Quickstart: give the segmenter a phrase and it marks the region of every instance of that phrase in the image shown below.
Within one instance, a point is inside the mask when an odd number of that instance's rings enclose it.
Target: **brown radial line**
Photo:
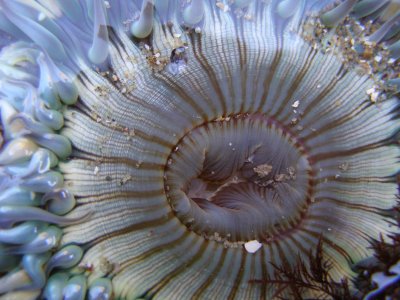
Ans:
[[[87,204],[96,203],[107,202],[119,199],[120,198],[128,198],[132,199],[133,198],[137,199],[144,200],[147,198],[153,198],[159,196],[163,196],[164,194],[164,189],[158,189],[160,190],[144,191],[126,191],[122,192],[104,193],[99,193],[95,195],[81,197],[86,199],[88,198],[92,198],[96,199],[92,201],[92,200],[84,202],[80,202],[80,206],[86,205]]]
[[[81,101],[79,101],[71,107],[68,107],[70,111],[76,111],[86,116],[89,116],[89,112],[92,111],[85,102]],[[84,84],[85,89],[89,90],[93,87],[88,87]],[[72,121],[74,118],[71,116],[70,120]],[[97,96],[92,93],[91,94],[95,96]],[[92,119],[90,116],[89,118],[92,120]],[[81,100],[81,98],[78,99]],[[74,109],[71,109],[72,108]]]
[[[267,117],[267,119],[261,117],[261,121],[266,124],[267,127],[276,130],[276,129],[280,129],[281,131],[281,135],[289,141],[292,145],[292,146],[296,148],[298,152],[303,155],[307,155],[310,151],[307,149],[305,144],[302,139],[298,139],[293,131],[293,129],[286,125],[282,123],[276,119],[272,117]]]
[[[100,77],[107,81],[108,84],[113,87],[119,92],[119,87],[116,85],[118,81],[116,83],[113,79],[112,81],[112,76],[115,74],[114,69],[114,67],[109,66],[107,70],[110,73],[103,75],[101,75],[99,74]],[[122,57],[121,58],[122,60]]]
[[[216,116],[217,115],[217,111],[212,99],[204,92],[200,85],[196,82],[195,78],[189,76],[185,79],[192,85],[189,87],[193,88],[198,91],[199,95],[201,98],[201,99],[205,101],[207,105],[211,110],[212,112],[212,116]],[[209,119],[209,115],[208,117],[205,113],[202,117],[202,121],[207,122]]]
[[[143,215],[148,213],[151,212],[157,211],[161,211],[167,207],[165,204],[161,204],[157,203],[159,204],[148,205],[144,207],[129,208],[125,208],[122,213],[121,210],[115,212],[109,213],[108,212],[107,218],[114,219],[126,217],[128,217],[133,214],[139,215]],[[111,236],[113,232],[118,232],[124,229],[120,229],[114,231],[110,233],[106,233],[103,235],[109,235]],[[146,223],[147,223],[147,221],[145,222],[139,223],[131,225],[129,226],[135,226],[139,224]],[[102,216],[99,218],[101,219],[104,217]],[[86,222],[90,222],[90,219]],[[94,219],[95,221],[98,219]]]
[[[164,172],[164,173],[169,172],[173,172],[173,173],[175,176],[175,178],[185,178],[187,175],[187,173],[181,173],[185,171],[183,171],[179,168],[172,169],[168,166],[163,166],[165,167]],[[173,186],[177,188],[186,194],[184,191],[184,187],[181,187],[176,184],[172,185],[174,186],[170,185],[166,184],[166,183],[168,180],[168,175],[166,180],[164,182],[164,186],[169,186],[171,189]],[[169,194],[168,191],[167,194]]]
[[[309,160],[313,162],[326,160],[339,157],[343,157],[350,156],[370,150],[376,149],[387,145],[384,141],[380,141],[372,144],[365,145],[361,147],[359,147],[347,150],[343,150],[331,152],[325,152],[313,155],[309,156]],[[318,146],[321,147],[325,145],[323,145]]]
[[[152,105],[147,105],[146,101],[142,101],[142,106],[146,107],[146,109],[152,110],[153,114],[158,116],[158,117],[162,116],[165,120],[169,120],[170,118],[171,117],[165,116],[164,111],[162,111],[158,110],[156,106]],[[157,122],[148,124],[146,124],[155,128],[161,133],[162,132],[166,134],[164,135],[170,135],[174,132],[168,130],[167,131],[165,126],[159,126],[159,120],[158,118]],[[139,133],[140,133],[139,129],[135,128],[131,128],[135,130],[135,135],[137,131]],[[151,135],[147,140],[149,141],[153,141]],[[143,135],[143,139],[145,139],[144,136],[146,136],[146,134],[142,133]],[[138,104],[136,98],[135,103],[136,104]],[[124,111],[124,113],[128,113],[128,111]],[[133,100],[131,99],[126,97],[124,98],[128,99]],[[165,144],[170,144],[167,142],[165,142]]]
[[[87,74],[82,70],[80,70],[76,77],[77,79],[83,86],[87,88],[88,87],[87,84],[88,82],[92,87],[93,85],[90,79],[90,75],[89,77],[88,74]]]
[[[225,261],[225,257],[227,252],[227,248],[223,248],[222,252],[217,265],[210,276],[207,279],[197,290],[194,294],[193,293],[192,299],[202,299],[201,296],[202,294],[213,281],[217,276]],[[217,244],[214,245],[218,246]]]
[[[280,251],[280,256],[281,254],[284,255],[285,253],[285,260],[286,258],[286,253],[283,252],[282,246],[286,248],[286,249],[290,249],[291,252],[295,252],[295,250],[296,249],[294,249],[291,249],[291,245],[289,244],[288,239],[293,240],[291,237],[291,235],[288,235],[286,238],[282,239],[281,238],[281,243],[276,243]],[[298,248],[296,252],[298,253],[294,253],[298,256],[302,254],[301,253],[299,250],[303,251],[304,253],[308,253],[307,252],[304,248],[300,246],[299,249]],[[298,247],[298,243],[296,240],[295,242],[294,242]],[[282,259],[282,256],[281,257]]]
[[[309,99],[313,91],[318,89],[317,87],[318,83],[313,83],[313,84],[304,94],[302,98],[305,99]],[[290,113],[289,113],[284,116],[285,117],[280,118],[282,122],[287,122],[288,120],[286,119],[290,118]],[[306,128],[308,126],[306,125],[302,126]]]
[[[146,141],[150,142],[154,142],[167,148],[170,148],[174,145],[167,141],[155,136],[150,136],[145,133],[142,131],[136,128],[131,128],[134,129],[134,130],[135,135],[131,138],[134,139],[137,137],[139,137]],[[111,123],[103,122],[104,121],[100,122],[96,122],[96,124],[99,124],[105,127],[110,129],[115,132],[118,132],[123,134],[126,133],[125,128],[124,126],[116,126]],[[81,112],[83,113],[87,116],[92,120],[86,112]]]
[[[260,250],[261,250],[261,254],[260,252],[261,258],[261,267],[262,271],[261,288],[261,300],[266,300],[267,294],[267,286],[266,282],[268,279],[269,278],[267,268],[266,263],[264,260],[266,254],[265,253],[265,248],[264,250],[265,245],[262,246]],[[268,246],[269,248],[269,245]]]
[[[303,118],[312,111],[312,109],[334,89],[339,81],[343,78],[341,77],[336,77],[331,81],[330,81],[328,85],[324,87],[321,91],[306,107],[303,112]]]
[[[289,74],[293,72],[292,68],[289,67],[291,66],[285,66],[284,70],[284,74],[280,80],[279,81],[278,87],[280,87],[276,90],[278,90],[278,94],[277,99],[279,99],[279,93],[281,92],[282,88],[283,85],[286,79],[289,75]],[[268,107],[265,113],[266,114],[272,117],[272,118],[276,118],[276,114],[272,115],[271,112],[276,102],[275,102],[269,107]]]
[[[153,77],[160,81],[166,82],[168,85],[169,89],[173,90],[175,93],[179,95],[181,99],[182,99],[186,102],[201,116],[203,120],[207,120],[207,116],[205,112],[203,110],[190,95],[183,90],[179,85],[168,77],[163,75],[160,73],[155,73],[154,72]],[[183,115],[187,115],[185,111],[182,111]]]
[[[260,105],[256,110],[256,111],[260,111],[261,109],[265,104],[270,89],[270,85],[273,77],[274,77],[275,73],[281,59],[282,55],[282,50],[280,47],[277,52],[274,53],[275,55],[269,71],[268,75],[265,77],[263,87],[264,85],[264,91],[261,97]]]
[[[382,177],[384,178],[376,177],[369,177],[349,178],[345,177],[347,178],[341,176],[337,178],[334,176],[327,176],[329,177],[324,177],[324,179],[328,179],[330,181],[342,182],[347,183],[372,183],[370,182],[377,183],[394,183],[397,181],[396,180],[395,176],[391,177]],[[320,182],[324,182],[322,180],[322,178]],[[391,178],[390,180],[388,179]]]
[[[162,171],[164,168],[164,164],[159,164],[147,162],[143,162],[130,159],[131,158],[121,157],[116,157],[98,156],[101,161],[92,160],[93,164],[98,163],[101,165],[101,163],[120,164],[126,165],[131,167],[135,169],[142,169],[158,171]],[[79,150],[79,151],[84,153],[86,152],[80,149]]]
[[[315,246],[316,245],[315,241],[310,240],[310,238],[306,235],[309,233],[307,233],[300,228],[297,232],[300,234],[298,234],[300,238],[306,241],[306,245],[307,244],[311,247],[311,246]],[[308,255],[312,249],[310,248],[306,253]]]
[[[138,106],[139,105],[144,108],[148,111],[156,112],[158,117],[159,116],[163,116],[161,117],[166,120],[170,120],[170,117],[165,115],[165,111],[161,110],[160,111],[160,107],[158,107],[145,101],[137,96],[133,95],[134,94],[130,94],[128,95],[124,95],[123,97]],[[167,128],[161,126],[157,126],[157,124],[152,124],[153,127],[158,129],[160,132],[164,132],[167,134],[171,134],[171,132],[169,131],[163,131]],[[129,113],[126,111],[124,111],[124,113]]]
[[[257,17],[258,20],[255,21],[256,24],[260,24],[264,19],[264,13],[266,2],[260,1],[256,1],[255,4],[255,10]]]
[[[167,215],[158,219],[139,223],[135,224],[129,226],[118,230],[111,233],[107,233],[84,245],[88,248],[90,248],[97,244],[102,242],[110,238],[115,237],[134,231],[153,227],[159,225],[165,224],[167,222],[171,220],[176,217],[170,212]]]
[[[169,33],[170,37],[170,38],[174,36],[173,35],[172,26],[168,26],[168,24],[162,23],[161,26],[162,30],[164,34],[164,36],[167,36],[167,32]]]
[[[293,96],[295,93],[298,87],[303,81],[304,77],[308,72],[310,68],[314,61],[315,56],[317,55],[317,51],[313,50],[310,46],[309,48],[310,48],[307,54],[307,58],[305,63],[301,68],[301,70],[296,76],[291,87],[289,88],[289,92],[286,96],[284,100],[282,101],[280,106],[274,116],[278,116],[287,105],[289,101],[293,101]],[[281,122],[284,122],[290,113],[289,111],[283,118],[280,118]],[[280,85],[279,90],[282,90],[282,85]]]
[[[161,139],[160,137],[152,136],[146,134],[140,130],[133,128],[134,130],[135,136],[132,138],[139,137],[146,141],[150,142],[154,142],[167,148],[170,148],[174,145],[166,140]],[[123,133],[124,131],[122,130],[121,132]]]
[[[270,259],[272,260],[267,261],[268,263],[276,265],[275,256],[274,252],[275,252],[273,247],[272,247],[271,243],[266,242],[265,244],[263,241],[263,244],[267,246],[269,250],[270,254],[269,260]]]
[[[320,233],[319,232],[315,232],[305,228],[302,228],[302,232],[303,231],[316,238],[316,239],[320,239],[321,238],[323,243],[331,247],[332,248],[346,259],[349,263],[353,263],[353,261],[349,254],[342,248],[335,243],[330,240]]]
[[[289,235],[287,238],[293,242],[296,246],[297,248],[301,250],[301,252],[305,254],[306,255],[310,254],[309,253],[309,251],[303,247],[303,245],[297,240],[296,240],[294,235]],[[297,254],[300,255],[300,252]]]
[[[333,220],[332,222],[332,218],[328,217],[329,216],[324,217],[318,216],[312,216],[311,214],[310,219],[313,220],[317,220],[318,222],[323,221],[327,221],[332,224],[336,224],[337,224],[336,220]],[[362,231],[357,229],[358,228],[353,227],[352,230],[357,237],[361,237],[364,239],[372,238],[368,235],[369,234]],[[335,225],[331,226],[333,227]]]
[[[282,239],[278,241],[280,242],[275,242],[275,246],[276,246],[278,251],[278,255],[281,261],[281,262],[280,266],[285,268],[286,266],[290,265],[288,260],[285,254],[285,253],[282,248],[281,244],[279,244],[283,241]]]
[[[257,56],[256,61],[254,65],[257,66],[257,67],[257,72],[254,80],[252,84],[252,90],[250,102],[250,107],[255,107],[256,95],[257,88],[260,77],[261,68],[258,67],[259,66],[263,66],[262,62],[263,62],[269,57],[267,56],[265,51],[257,51]],[[261,44],[265,44],[264,36],[256,35],[258,38],[262,39],[262,40]],[[256,41],[260,44],[259,40]]]
[[[271,282],[269,282],[269,281],[271,277],[267,273],[267,275],[265,278],[266,283],[261,282],[265,289],[266,294],[268,291],[267,287],[269,287],[269,291],[270,290],[274,291],[275,295],[278,295],[282,293],[287,287],[287,285],[283,284],[281,285],[283,286],[278,289],[277,287],[280,285],[275,286],[275,283]],[[274,267],[280,267],[275,260],[274,252],[273,247],[270,246],[272,245],[267,245],[267,246],[272,254],[271,256],[271,260],[268,262],[271,264],[271,268],[275,269],[275,272],[277,272],[276,268]],[[271,287],[275,288],[275,290],[271,288]],[[266,298],[266,300],[269,300],[269,298]],[[273,277],[275,276],[273,274],[272,276]],[[272,281],[275,279],[273,278],[272,279]]]
[[[318,221],[319,224],[328,224],[325,226],[329,226],[330,223],[332,226],[333,227],[338,224],[337,220],[339,219],[332,216],[332,212],[330,212],[330,215],[327,214],[323,216],[318,215],[314,215],[318,212],[313,212],[313,214],[309,214],[307,219],[310,220]]]
[[[214,90],[218,96],[218,99],[220,103],[223,110],[223,115],[226,115],[227,111],[226,105],[223,94],[218,84],[218,79],[211,66],[204,55],[202,49],[202,43],[201,38],[197,38],[192,33],[189,37],[194,48],[197,46],[198,50],[193,48],[193,52],[197,61],[199,62],[203,69],[203,71],[211,77],[211,81],[210,82],[214,89]],[[196,39],[198,42],[197,44],[195,41]]]
[[[89,153],[81,149],[75,149],[73,157],[74,159],[85,160],[85,162],[89,164],[89,162],[94,165],[100,165],[104,163],[114,164],[121,164],[129,166],[136,170],[139,169],[143,169],[155,171],[160,171],[164,170],[164,164],[159,164],[144,162],[140,162],[129,158],[119,157],[112,157],[92,155]],[[139,168],[138,166],[139,163]]]
[[[244,79],[242,81],[241,79],[242,95],[242,104],[240,108],[240,112],[244,111],[244,105],[247,93],[247,75],[248,71],[247,66],[247,48],[243,32],[243,20],[238,20],[239,26],[235,26],[237,47],[239,51],[240,73],[240,77]]]
[[[110,40],[115,50],[119,53],[114,56],[118,55],[120,57],[121,61],[124,61],[123,55],[123,53],[126,57],[130,57],[131,56],[127,51],[121,39],[120,40],[118,36],[114,31],[112,37],[110,34]],[[114,86],[117,89],[115,90],[119,90],[118,86],[115,85],[116,81],[112,80],[112,71],[115,69],[110,67],[108,71],[109,71],[109,75],[103,78],[107,79],[110,85]],[[116,43],[114,40],[114,39],[118,41]]]
[[[203,242],[199,251],[194,255],[192,257],[189,261],[184,263],[180,266],[165,276],[161,281],[151,288],[145,293],[146,297],[145,298],[149,297],[152,298],[164,287],[172,280],[183,271],[186,269],[190,268],[195,262],[199,260],[204,253],[208,243],[204,241]],[[193,247],[195,243],[189,246],[188,252],[190,251],[189,249]]]
[[[229,66],[227,67],[226,63],[223,63],[221,64],[225,72],[226,76],[229,86],[229,93],[232,100],[235,99],[235,91],[233,87],[232,79],[231,72],[229,72]],[[225,62],[228,62],[227,55],[226,56],[227,51],[221,51],[220,56],[223,56]],[[217,113],[215,109],[213,110],[215,115],[217,115]],[[232,112],[233,114],[233,111]]]
[[[379,148],[383,146],[396,145],[396,144],[397,143],[392,141],[392,137],[387,138],[387,137],[384,138],[371,144],[369,144],[354,148],[345,150],[336,150],[336,153],[340,153],[339,155],[344,155],[346,154],[342,154],[343,152],[356,151],[352,154],[358,153],[365,152],[363,151]],[[321,143],[317,145],[313,145],[313,149],[324,147],[331,147],[333,140],[332,138],[330,141],[326,141],[325,143]],[[339,138],[343,140],[343,136]],[[320,153],[322,155],[327,153]],[[364,135],[367,136],[368,134]],[[359,134],[356,135],[359,136]],[[337,141],[336,144],[338,144]],[[344,142],[339,142],[342,143]]]
[[[92,98],[99,98],[95,91],[96,87],[100,84],[96,82],[92,82],[95,80],[91,80],[91,78],[98,79],[100,78],[101,86],[105,83],[103,81],[109,82],[106,78],[102,76],[98,73],[90,69],[89,70],[87,75],[84,71],[81,71],[77,77],[79,82],[83,85],[86,90],[94,97]],[[82,101],[78,101],[78,104],[83,104],[87,107]],[[106,100],[105,96],[103,100]],[[111,86],[114,87],[114,85]]]
[[[284,269],[292,267],[292,266],[289,262],[284,254],[284,252],[282,249],[280,244],[278,243],[276,243],[276,247],[278,248],[278,253],[280,257],[281,261],[281,264],[276,266],[283,268]],[[284,292],[285,290],[289,289],[292,291],[293,295],[297,295],[298,293],[295,286],[294,286],[289,283],[287,285],[280,289],[280,292]]]
[[[72,157],[75,159],[88,161],[93,162],[98,162],[100,159],[101,161],[101,156],[100,156],[96,154],[90,153],[81,149],[77,149],[73,148],[73,152]],[[69,127],[67,128],[72,129],[72,127]],[[67,125],[68,124],[64,125],[67,126]]]
[[[120,50],[123,50],[126,55],[129,56],[123,42],[119,37],[118,35],[112,27],[108,27],[109,38],[111,42],[118,52],[118,53],[122,59],[122,55]]]
[[[274,227],[272,226],[268,228],[271,229],[272,233],[270,234],[262,234],[262,241],[265,243],[276,243],[276,244],[280,242],[282,237],[286,237],[291,235],[300,230],[301,232],[302,228],[300,227],[304,221],[306,213],[307,212],[299,212],[299,216],[296,218],[292,218],[288,220],[288,224],[286,224],[284,228],[280,226],[278,227]],[[308,206],[307,204],[306,209]]]
[[[164,244],[161,244],[153,248],[142,253],[138,256],[129,259],[125,261],[121,264],[116,272],[120,273],[127,268],[137,262],[143,261],[160,252],[167,251],[165,250],[171,249],[178,244],[182,243],[187,237],[190,233],[186,231],[182,233],[182,235],[173,241],[172,242],[170,241]],[[115,276],[118,273],[114,273]]]
[[[218,20],[218,24],[219,23],[221,23],[221,19],[220,15],[225,13],[222,11],[224,10],[215,9],[213,10],[211,10],[211,18],[213,19],[215,19],[215,16]],[[214,0],[209,0],[209,7],[213,7],[215,4]],[[214,20],[210,23],[214,25],[214,29],[215,28],[215,24],[217,24],[217,22]]]
[[[348,73],[348,69],[349,68],[345,67],[344,63],[341,63],[340,67],[336,74],[336,77],[344,78],[343,77]],[[365,82],[368,79],[364,79]]]
[[[310,133],[306,136],[305,136],[303,140],[306,141],[311,139],[318,135],[322,134],[323,133],[328,132],[336,127],[344,124],[347,122],[351,121],[352,118],[357,116],[358,113],[362,113],[364,110],[368,108],[369,107],[364,107],[359,106],[356,110],[351,111],[347,114],[334,120],[329,120],[329,123],[325,124],[322,128]],[[325,113],[321,116],[318,118],[322,118],[326,115],[329,116],[329,112],[328,110],[326,114]],[[305,128],[308,125],[304,125]]]
[[[320,128],[316,131],[311,132],[307,135],[301,139],[305,142],[319,135],[336,127],[344,124],[349,121],[355,116],[365,110],[368,106],[367,107],[363,107],[360,105],[355,108],[355,109],[350,111],[343,116],[337,119],[333,120],[329,120],[329,123]],[[329,112],[334,111],[334,107],[332,110],[325,110],[323,114],[316,117],[316,118],[320,119],[327,115],[329,115]],[[312,126],[313,125],[305,124],[304,123],[304,127]]]
[[[347,203],[342,200],[337,199],[329,197],[316,197],[315,200],[315,202],[332,202],[337,204],[341,206],[344,206],[350,209],[362,210],[367,212],[378,213],[382,211],[382,209],[378,207],[370,206],[359,204],[355,204]],[[361,198],[364,196],[360,195],[359,197]]]
[[[250,278],[255,275],[250,274],[252,273],[255,274],[256,272],[257,266],[259,266],[260,265],[255,263],[258,262],[260,262],[262,260],[260,251],[258,251],[257,254],[250,255],[250,265],[246,267],[249,270]],[[259,286],[255,286],[256,289],[260,291],[260,298],[261,296],[261,290]],[[250,284],[250,280],[246,281],[243,282],[247,283],[249,286]],[[260,247],[263,248],[263,247],[264,246]],[[257,259],[258,258],[260,259]]]
[[[238,274],[236,274],[236,278],[234,282],[234,284],[229,295],[227,299],[230,300],[234,299],[243,277],[245,267],[244,269],[244,267],[247,255],[247,252],[245,251],[237,251],[238,255],[240,255],[241,263],[240,261],[240,266],[238,272]]]

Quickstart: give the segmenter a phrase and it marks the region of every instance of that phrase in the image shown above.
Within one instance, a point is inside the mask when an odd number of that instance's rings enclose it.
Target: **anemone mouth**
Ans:
[[[173,148],[165,166],[164,187],[167,198],[175,214],[189,229],[206,238],[223,242],[227,245],[231,242],[245,242],[253,240],[270,241],[297,227],[301,222],[313,197],[313,170],[301,141],[297,140],[290,129],[271,118],[261,114],[239,114],[218,119],[204,123],[187,132]]]

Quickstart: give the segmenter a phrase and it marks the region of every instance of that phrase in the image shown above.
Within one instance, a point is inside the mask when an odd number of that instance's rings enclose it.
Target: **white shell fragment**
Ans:
[[[247,252],[252,253],[254,253],[258,251],[262,246],[262,245],[259,241],[255,240],[253,240],[244,244],[244,246]]]

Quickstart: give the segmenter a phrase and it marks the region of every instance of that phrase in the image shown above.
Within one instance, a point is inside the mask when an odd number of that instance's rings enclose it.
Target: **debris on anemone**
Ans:
[[[373,241],[387,240],[400,232],[394,221],[397,190],[398,156],[398,105],[400,34],[398,1],[352,0],[341,1],[283,0],[178,1],[154,0],[116,1],[0,0],[1,51],[0,56],[0,86],[1,140],[0,167],[0,292],[4,298],[49,299],[213,299],[331,298],[348,297],[360,298],[376,287],[371,282],[361,290],[353,282],[357,269],[374,260]],[[382,279],[373,293],[382,294],[398,277],[383,272],[378,274]],[[390,270],[397,270],[399,264],[393,260]]]

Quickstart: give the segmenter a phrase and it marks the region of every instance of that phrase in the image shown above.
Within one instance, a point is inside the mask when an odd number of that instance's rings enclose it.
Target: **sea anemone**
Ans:
[[[399,147],[398,141],[399,33],[399,5],[397,1],[353,0],[340,1],[282,0],[179,1],[151,0],[120,1],[0,0],[1,51],[0,56],[0,107],[1,117],[0,190],[0,293],[7,299],[151,299],[232,299],[315,298],[320,299],[360,297],[376,287],[370,283],[362,289],[352,279],[369,263],[375,266],[373,242],[388,240],[399,232],[395,219]],[[398,276],[380,272],[377,295],[395,283]],[[374,270],[397,272],[399,266],[394,258],[387,268]]]

